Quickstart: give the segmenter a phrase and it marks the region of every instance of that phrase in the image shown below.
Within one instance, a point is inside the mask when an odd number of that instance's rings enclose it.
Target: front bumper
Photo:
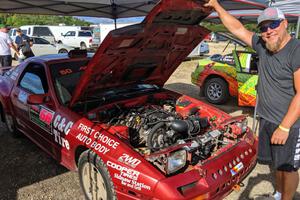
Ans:
[[[255,167],[257,154],[257,138],[252,145],[244,141],[242,141],[226,151],[205,163],[201,165],[197,165],[188,172],[164,179],[158,183],[154,191],[154,199],[170,199],[174,200],[197,199],[213,199],[215,200],[223,198],[231,192],[235,186],[241,182],[252,170]]]

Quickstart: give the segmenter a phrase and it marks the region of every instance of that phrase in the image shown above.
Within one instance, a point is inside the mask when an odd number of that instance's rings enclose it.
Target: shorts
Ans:
[[[2,67],[11,66],[12,64],[12,56],[10,55],[0,55],[0,67]]]
[[[282,171],[297,171],[300,165],[300,128],[291,128],[289,133],[289,137],[284,145],[279,145],[271,144],[271,138],[273,133],[278,127],[278,125],[270,122],[264,119],[260,119],[259,137],[258,154],[257,158],[259,163],[264,164],[270,164],[276,169]]]

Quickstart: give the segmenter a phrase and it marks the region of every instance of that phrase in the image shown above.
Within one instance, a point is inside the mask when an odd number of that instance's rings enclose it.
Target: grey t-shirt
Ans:
[[[265,119],[271,122],[276,124],[280,124],[288,110],[290,102],[296,93],[294,85],[294,78],[293,74],[300,68],[300,41],[296,39],[292,39],[287,43],[285,47],[278,52],[273,54],[268,51],[265,46],[264,42],[260,36],[254,35],[252,39],[252,47],[257,53],[259,57],[258,71],[259,73],[258,88],[258,94],[259,98],[257,110],[258,114]],[[300,119],[298,119],[292,127],[300,127]]]

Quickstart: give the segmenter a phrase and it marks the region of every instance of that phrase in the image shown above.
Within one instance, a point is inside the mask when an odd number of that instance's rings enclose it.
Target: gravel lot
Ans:
[[[13,138],[7,133],[5,125],[0,123],[0,200],[55,200],[80,200],[84,199],[79,186],[78,176],[76,172],[71,172],[64,168],[42,151],[34,144],[26,138]],[[252,199],[255,195],[273,192],[272,177],[272,173],[267,166],[257,165],[250,175],[243,181],[244,185],[239,191],[233,191],[225,200],[241,200]],[[167,82],[165,87],[172,90],[203,100],[203,97],[199,97],[199,89],[190,83],[190,73],[196,68],[197,60],[183,62]],[[226,105],[218,106],[221,109],[233,115],[246,114],[253,115],[253,109],[249,108],[243,108],[236,106],[236,99],[231,99]],[[225,45],[224,43],[210,43],[211,54],[222,52]],[[295,199],[300,200],[300,187],[298,187],[297,193]],[[253,117],[249,117],[249,124],[251,127]],[[225,53],[230,51],[233,47],[233,45],[227,49]]]

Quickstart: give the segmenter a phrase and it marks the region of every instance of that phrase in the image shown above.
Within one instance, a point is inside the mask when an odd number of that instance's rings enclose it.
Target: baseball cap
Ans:
[[[267,8],[262,12],[258,18],[257,23],[258,21],[258,26],[260,26],[260,25],[263,21],[267,21],[271,20],[272,21],[276,20],[285,19],[284,13],[278,8],[274,7],[271,7]]]
[[[19,28],[14,29],[17,31],[15,32],[21,32],[23,31]]]

